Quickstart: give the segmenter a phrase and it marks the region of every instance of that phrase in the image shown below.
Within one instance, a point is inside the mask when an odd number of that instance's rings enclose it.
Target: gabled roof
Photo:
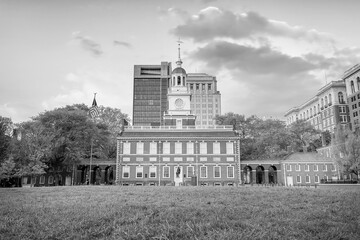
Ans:
[[[309,162],[320,162],[318,163],[329,162],[327,163],[333,162],[333,160],[329,158],[327,158],[315,152],[308,152],[304,153],[298,152],[290,155],[284,160],[283,159],[282,163],[291,163],[304,162],[302,163]]]

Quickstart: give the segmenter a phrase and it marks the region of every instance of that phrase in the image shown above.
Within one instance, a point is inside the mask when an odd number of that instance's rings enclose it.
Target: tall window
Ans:
[[[315,183],[319,183],[319,176],[317,175],[315,175],[315,180],[314,178],[315,182],[314,180]]]
[[[170,167],[168,166],[164,166],[163,169],[163,178],[170,178]]]
[[[220,154],[220,143],[218,142],[214,142],[213,145],[213,154]]]
[[[201,166],[200,169],[200,178],[207,178],[207,166]]]
[[[41,176],[40,177],[40,184],[44,184],[45,182],[45,176],[43,175]]]
[[[157,154],[157,143],[155,142],[150,142],[150,154]]]
[[[227,142],[226,145],[226,153],[229,154],[234,154],[234,147],[233,142]]]
[[[329,105],[328,104],[328,99],[326,95],[325,97],[325,106]]]
[[[175,154],[182,154],[182,142],[175,142]]]
[[[344,103],[344,97],[342,92],[339,92],[338,95],[339,103],[342,104]]]
[[[350,83],[351,88],[351,92],[354,93],[355,93],[355,88],[354,83],[352,80]]]
[[[137,142],[136,147],[137,145],[136,149],[136,153],[139,154],[143,154],[144,150],[144,143],[142,142]]]
[[[297,175],[299,176],[296,177],[297,183],[301,183],[301,176]]]
[[[136,178],[143,178],[143,166],[136,166]]]
[[[327,171],[327,165],[324,164],[323,167],[323,171]]]
[[[49,176],[48,180],[48,184],[53,184],[53,176]]]
[[[234,166],[228,166],[227,169],[227,177],[230,178],[234,178]]]
[[[194,166],[187,166],[187,177],[190,177],[194,176]]]
[[[329,95],[329,104],[333,103],[332,102],[332,98],[331,100],[332,97],[330,93]]]
[[[149,178],[156,178],[157,168],[156,166],[150,166],[149,169]]]
[[[308,175],[306,175],[305,179],[306,183],[310,183],[310,176]]]
[[[123,154],[130,154],[130,143],[128,142],[124,142],[123,145]]]
[[[194,143],[192,142],[188,142],[187,145],[187,154],[194,154]]]
[[[360,90],[360,77],[357,77],[357,88],[359,92]]]
[[[221,171],[220,166],[215,166],[214,169],[214,178],[220,178],[221,176]]]
[[[128,166],[123,166],[123,178],[129,178],[130,176],[130,167]]]
[[[170,154],[170,142],[164,142],[163,145],[163,154]]]
[[[200,154],[207,154],[207,143],[205,142],[200,142]]]
[[[322,97],[321,102],[321,108],[325,107],[324,106],[324,99]]]

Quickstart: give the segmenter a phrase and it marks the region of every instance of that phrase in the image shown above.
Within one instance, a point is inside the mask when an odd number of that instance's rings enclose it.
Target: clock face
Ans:
[[[176,108],[178,108],[179,109],[184,107],[184,101],[181,99],[179,98],[175,100],[175,104]]]

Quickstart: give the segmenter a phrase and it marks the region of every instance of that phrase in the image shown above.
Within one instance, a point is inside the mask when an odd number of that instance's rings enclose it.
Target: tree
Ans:
[[[297,121],[291,124],[288,128],[290,135],[291,133],[292,140],[292,144],[296,147],[301,149],[303,147],[307,147],[316,140],[320,138],[320,132],[314,128],[314,126],[310,124],[312,123],[305,121],[307,120],[297,120]]]
[[[349,128],[345,128],[340,126],[337,126],[334,139],[332,143],[332,147],[333,151],[337,157],[337,164],[339,168],[342,173],[348,175],[355,174],[359,180],[360,176],[360,131],[358,130],[353,132]]]
[[[1,117],[0,115],[0,164],[6,160],[7,160],[8,157],[10,152],[11,142],[11,135],[10,131],[12,130],[11,125],[12,127],[12,122],[10,118]]]
[[[124,120],[128,122],[130,121],[130,120],[127,114],[122,113],[120,109],[101,106],[99,106],[99,115],[95,118],[95,122],[98,123],[103,124],[108,127],[107,128],[109,132],[109,144],[105,145],[103,149],[105,153],[108,158],[116,158],[116,139],[117,137],[123,129],[124,125]]]
[[[217,116],[216,119],[217,124],[222,125],[233,125],[235,130],[237,131],[240,137],[241,147],[241,159],[257,159],[280,158],[287,154],[287,147],[291,141],[290,135],[287,130],[284,122],[280,120],[272,119],[263,120],[255,116],[251,116],[247,118],[243,115],[231,113],[226,113],[225,115]]]

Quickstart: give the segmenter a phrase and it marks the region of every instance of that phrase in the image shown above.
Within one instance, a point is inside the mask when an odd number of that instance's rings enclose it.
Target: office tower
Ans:
[[[167,110],[167,98],[168,84],[171,73],[171,63],[167,62],[161,62],[161,65],[134,65],[134,70],[133,102],[133,125],[150,126],[159,126],[163,124],[163,115]]]
[[[196,115],[196,126],[206,127],[208,126],[212,126],[216,123],[214,119],[216,115],[221,115],[221,95],[217,88],[217,82],[216,77],[203,73],[187,73],[187,86],[190,91],[192,95],[191,100],[191,107],[192,113]]]

